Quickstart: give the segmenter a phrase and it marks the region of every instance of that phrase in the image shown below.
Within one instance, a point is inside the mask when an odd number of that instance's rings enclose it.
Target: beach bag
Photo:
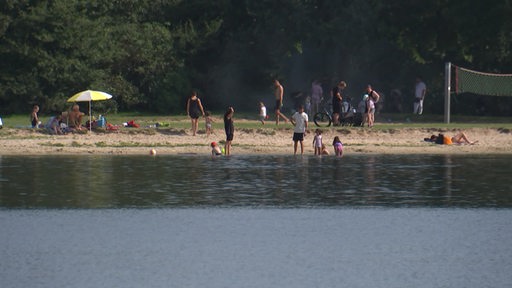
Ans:
[[[141,126],[133,121],[135,120],[130,120],[132,121],[127,122],[127,127],[139,128]]]
[[[109,131],[118,131],[119,129],[119,127],[114,125],[110,123],[106,123],[106,130]]]
[[[100,115],[98,120],[96,121],[97,127],[99,127],[104,128],[106,125],[106,118],[104,116]]]

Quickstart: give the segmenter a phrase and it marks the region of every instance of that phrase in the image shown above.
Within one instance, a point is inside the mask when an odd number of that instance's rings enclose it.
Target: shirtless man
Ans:
[[[82,123],[81,125],[82,119],[82,117],[86,114],[79,110],[79,105],[75,104],[74,104],[72,108],[72,112],[71,110],[68,115],[69,125],[72,129],[73,128],[80,130],[82,129]]]
[[[280,112],[283,102],[283,97],[284,89],[283,87],[277,79],[274,80],[276,102],[275,107],[276,121],[276,125],[279,125],[279,117],[281,117],[287,122],[290,120]]]

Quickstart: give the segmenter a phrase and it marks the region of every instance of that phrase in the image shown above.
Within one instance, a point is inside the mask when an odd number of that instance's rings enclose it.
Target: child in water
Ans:
[[[329,152],[326,147],[325,144],[322,144],[321,155],[329,155]]]
[[[218,144],[215,142],[211,142],[211,144],[212,152],[211,150],[212,156],[218,156],[222,155],[222,151]]]
[[[336,156],[341,157],[343,156],[343,145],[338,136],[335,136],[333,142],[334,152]]]
[[[314,138],[313,139],[314,155],[322,155],[322,132],[320,129],[316,129]]]

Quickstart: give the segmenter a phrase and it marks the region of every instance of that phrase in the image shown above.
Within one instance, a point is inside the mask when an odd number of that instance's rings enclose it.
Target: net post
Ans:
[[[445,95],[444,108],[444,123],[449,124],[450,122],[450,100],[451,80],[451,64],[452,63],[449,62],[445,63],[445,87],[444,91]]]

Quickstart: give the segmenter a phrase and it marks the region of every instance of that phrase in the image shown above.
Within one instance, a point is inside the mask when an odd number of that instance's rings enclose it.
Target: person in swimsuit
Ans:
[[[316,129],[315,132],[315,137],[314,135],[313,141],[314,155],[322,155],[322,146],[323,148],[322,139],[322,130],[318,129]]]
[[[276,125],[279,125],[279,118],[281,117],[287,122],[290,120],[287,117],[282,114],[280,110],[283,104],[283,99],[284,89],[280,82],[276,79],[274,79],[275,92],[274,90],[275,98],[276,100],[275,105]]]
[[[259,105],[260,109],[259,110],[259,116],[260,122],[264,125],[267,118],[267,111],[265,106],[263,102],[260,102]]]
[[[68,126],[73,129],[81,130],[82,128],[81,124],[83,116],[86,114],[82,112],[81,112],[78,104],[73,104],[72,109],[68,114]]]
[[[212,156],[218,156],[222,155],[222,151],[218,144],[215,142],[211,142],[211,146],[212,150],[211,152]]]
[[[343,145],[338,136],[335,136],[333,142],[333,144],[335,155],[341,157],[343,154]]]
[[[424,138],[424,140],[428,142],[432,142],[438,144],[443,144],[447,145],[456,144],[466,144],[473,145],[479,142],[478,141],[470,141],[464,132],[460,132],[455,135],[455,136],[451,137],[451,138],[442,134],[437,135],[439,136],[433,135],[432,134],[430,138]]]
[[[213,123],[214,121],[212,117],[211,116],[211,112],[207,111],[205,113],[205,123],[206,135],[209,136],[213,133]]]
[[[39,107],[38,105],[34,105],[30,118],[31,120],[31,124],[32,128],[37,128],[41,122],[40,122],[38,117]]]
[[[193,91],[187,102],[187,114],[191,119],[191,121],[193,136],[195,136],[198,129],[198,120],[200,116],[204,116],[205,115],[203,107],[200,100],[197,95],[197,91]]]
[[[325,145],[326,144],[322,144],[321,155],[328,155],[330,154]]]
[[[375,90],[373,90],[371,85],[367,85],[366,90],[367,96],[368,94],[367,105],[367,123],[368,127],[373,127],[375,119],[375,103],[377,103],[380,96]]]
[[[233,107],[229,107],[224,115],[224,124],[226,136],[225,151],[225,155],[230,155],[230,151],[232,142],[234,135],[234,126],[233,117],[234,111]]]

